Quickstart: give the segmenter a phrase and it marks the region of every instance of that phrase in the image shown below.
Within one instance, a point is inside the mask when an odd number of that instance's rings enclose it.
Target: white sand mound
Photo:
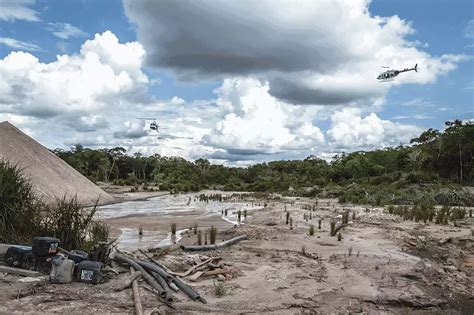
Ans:
[[[56,199],[69,198],[77,196],[78,202],[84,205],[93,205],[98,199],[100,204],[109,203],[113,201],[113,197],[106,193],[92,182],[46,148],[8,122],[2,122],[0,125],[0,160],[5,160],[20,167],[23,171],[24,176],[30,180],[37,194],[45,203],[54,203]]]

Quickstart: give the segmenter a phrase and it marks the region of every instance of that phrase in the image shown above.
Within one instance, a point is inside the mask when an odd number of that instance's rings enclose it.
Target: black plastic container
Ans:
[[[96,284],[101,281],[103,276],[102,272],[102,268],[103,264],[100,262],[84,260],[76,265],[76,280],[82,282],[86,282]]]
[[[8,248],[6,252],[4,257],[4,261],[8,266],[21,268],[28,269],[33,265],[32,247],[28,246],[15,245]]]
[[[36,237],[33,241],[32,252],[35,259],[42,259],[54,256],[58,253],[58,249],[60,242],[60,240],[56,238],[50,237]]]
[[[81,262],[81,261],[88,260],[88,253],[78,250],[71,250],[69,255],[68,258],[69,259],[73,261],[77,264]]]

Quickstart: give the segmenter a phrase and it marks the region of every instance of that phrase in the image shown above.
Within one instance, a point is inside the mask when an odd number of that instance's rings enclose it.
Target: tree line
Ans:
[[[156,186],[160,189],[175,192],[198,191],[202,189],[220,189],[224,190],[274,192],[308,196],[316,196],[322,193],[329,195],[333,194],[347,201],[357,202],[361,201],[376,202],[374,195],[388,189],[386,193],[396,195],[393,191],[399,191],[409,188],[426,190],[435,187],[439,191],[442,187],[456,190],[463,185],[472,185],[474,180],[474,122],[446,121],[444,130],[428,129],[412,140],[410,145],[393,147],[370,151],[361,151],[337,155],[329,162],[315,156],[310,156],[302,160],[275,161],[255,164],[244,168],[213,164],[203,158],[191,161],[175,156],[169,157],[157,155],[147,156],[137,153],[129,155],[123,147],[96,149],[85,148],[79,144],[68,150],[57,149],[53,152],[94,182],[103,181],[123,185],[135,185],[142,184]]]

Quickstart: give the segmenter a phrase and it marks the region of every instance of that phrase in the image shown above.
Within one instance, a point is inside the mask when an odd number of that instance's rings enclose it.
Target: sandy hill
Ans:
[[[92,182],[46,148],[8,122],[2,122],[0,125],[0,159],[5,160],[17,165],[23,169],[23,173],[31,182],[39,196],[41,196],[45,202],[52,203],[58,198],[66,197],[70,198],[77,195],[78,200],[81,204],[88,205],[94,204],[98,198],[100,204],[108,203],[114,200],[112,197],[97,186]]]

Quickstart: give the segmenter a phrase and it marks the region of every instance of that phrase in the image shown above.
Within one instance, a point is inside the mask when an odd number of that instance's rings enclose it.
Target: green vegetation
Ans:
[[[89,250],[97,241],[108,241],[109,228],[105,223],[93,220],[97,209],[96,205],[90,209],[83,209],[75,197],[69,200],[65,198],[58,200],[52,205],[46,205],[36,198],[31,185],[23,176],[19,168],[0,160],[0,242],[4,243],[25,244],[30,244],[35,236],[50,236],[59,238],[64,249],[78,249]]]
[[[287,195],[318,197],[319,196],[337,196],[340,202],[367,204],[378,206],[388,204],[416,204],[419,199],[428,198],[436,204],[464,206],[474,205],[474,196],[461,187],[474,184],[474,122],[446,121],[446,128],[442,131],[431,129],[425,131],[418,137],[412,140],[412,145],[367,152],[363,151],[337,155],[330,163],[313,155],[303,160],[277,161],[257,164],[243,168],[214,165],[205,159],[199,159],[193,162],[177,157],[164,157],[157,155],[146,157],[136,152],[133,156],[127,155],[125,149],[120,147],[96,150],[83,148],[80,144],[68,151],[58,149],[53,151],[59,156],[93,181],[110,181],[120,185],[141,185],[174,193],[210,189],[220,189],[230,191],[278,192]]]
[[[217,297],[221,297],[226,295],[227,293],[227,289],[224,284],[223,282],[217,282],[217,284],[214,280],[213,285],[214,283],[214,288],[215,294]]]
[[[37,223],[41,221],[40,213],[42,205],[36,200],[31,184],[23,177],[19,168],[15,166],[0,160],[0,243],[28,243],[35,234],[39,233],[39,226]]]
[[[61,239],[61,246],[67,249],[91,249],[96,242],[101,241],[107,241],[109,232],[108,226],[104,223],[98,223],[93,219],[98,207],[96,205],[91,209],[84,209],[78,203],[76,198],[70,200],[64,199],[58,200],[56,204],[52,206],[46,206],[43,210],[43,214],[41,224],[43,235],[53,236]]]

